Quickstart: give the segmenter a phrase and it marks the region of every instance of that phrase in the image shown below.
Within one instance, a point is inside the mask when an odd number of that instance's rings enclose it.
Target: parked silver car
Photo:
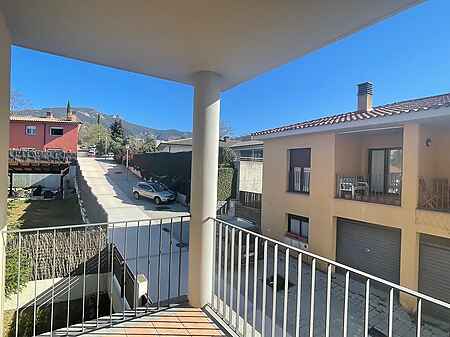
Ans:
[[[176,193],[169,190],[160,184],[158,184],[147,182],[138,182],[133,188],[133,195],[135,199],[140,199],[138,198],[143,197],[151,199],[158,205],[164,202],[168,202],[176,200]]]

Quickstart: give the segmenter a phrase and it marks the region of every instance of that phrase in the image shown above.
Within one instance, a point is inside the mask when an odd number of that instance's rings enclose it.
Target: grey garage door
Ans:
[[[419,279],[419,291],[443,301],[450,302],[450,240],[438,237],[426,235],[422,234],[420,238]],[[426,314],[449,320],[450,312],[445,309],[441,309],[437,306],[424,302],[423,309]]]
[[[337,222],[337,250],[336,255],[337,261],[352,267],[393,282],[399,284],[400,274],[400,256],[401,234],[400,230],[388,228],[372,224],[339,218]]]

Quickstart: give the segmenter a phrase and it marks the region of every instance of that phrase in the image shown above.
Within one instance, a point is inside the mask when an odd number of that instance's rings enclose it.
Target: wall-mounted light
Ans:
[[[432,144],[432,139],[431,137],[427,137],[426,142],[425,140],[425,145],[426,147],[430,147]]]

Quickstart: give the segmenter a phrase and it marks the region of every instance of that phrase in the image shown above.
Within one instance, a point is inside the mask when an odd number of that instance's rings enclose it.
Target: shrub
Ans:
[[[29,256],[25,252],[23,248],[21,249],[20,256],[20,277],[18,280],[19,272],[19,255],[18,238],[12,238],[13,234],[9,234],[6,250],[5,296],[8,298],[20,291],[24,288],[30,279],[31,273],[32,272],[31,263]]]
[[[232,197],[233,185],[234,168],[230,168],[226,167],[228,168],[219,168],[218,173],[217,199],[220,201],[224,201],[229,199]]]

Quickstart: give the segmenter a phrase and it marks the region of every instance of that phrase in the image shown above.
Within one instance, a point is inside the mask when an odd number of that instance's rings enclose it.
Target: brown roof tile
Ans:
[[[352,122],[352,121],[365,120],[373,118],[385,118],[411,112],[424,111],[435,109],[445,106],[450,106],[450,93],[445,94],[404,101],[400,102],[387,104],[382,106],[374,107],[373,110],[365,112],[361,111],[357,111],[323,117],[316,119],[297,123],[265,130],[253,133],[252,136],[260,136],[285,132],[291,130],[311,128],[318,126]]]
[[[43,122],[64,123],[71,123],[80,124],[82,123],[78,120],[73,120],[61,119],[53,117],[46,117],[26,116],[19,116],[11,115],[9,120],[16,121],[20,121],[39,122]]]

